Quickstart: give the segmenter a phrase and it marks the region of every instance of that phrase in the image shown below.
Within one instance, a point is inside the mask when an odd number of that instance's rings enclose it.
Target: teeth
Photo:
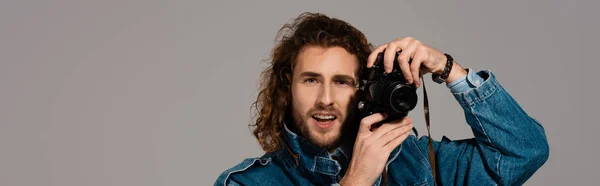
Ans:
[[[334,119],[335,117],[331,115],[314,115],[315,118],[320,119],[327,120]]]

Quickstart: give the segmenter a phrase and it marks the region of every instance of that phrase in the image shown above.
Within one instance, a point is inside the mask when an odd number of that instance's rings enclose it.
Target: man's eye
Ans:
[[[308,78],[303,81],[306,83],[316,83],[317,82],[316,78]]]
[[[336,84],[348,85],[352,84],[350,82],[342,80],[338,80],[337,82],[336,80]]]

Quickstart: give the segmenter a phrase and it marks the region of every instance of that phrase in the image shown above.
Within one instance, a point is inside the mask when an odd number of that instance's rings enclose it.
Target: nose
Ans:
[[[323,85],[321,89],[320,94],[319,94],[317,102],[322,105],[325,106],[330,106],[333,104],[332,91],[330,87],[326,85]]]

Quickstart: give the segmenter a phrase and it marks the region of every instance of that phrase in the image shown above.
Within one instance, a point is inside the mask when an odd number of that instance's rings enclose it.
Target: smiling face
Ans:
[[[292,98],[292,111],[295,124],[301,135],[309,140],[314,144],[320,147],[330,150],[335,148],[339,145],[342,138],[342,128],[352,121],[350,119],[354,112],[355,98],[355,94],[357,90],[358,77],[356,75],[359,65],[357,57],[349,53],[344,49],[340,47],[335,47],[325,48],[317,46],[306,46],[299,54],[297,58],[297,62],[293,70],[293,75],[291,84]]]

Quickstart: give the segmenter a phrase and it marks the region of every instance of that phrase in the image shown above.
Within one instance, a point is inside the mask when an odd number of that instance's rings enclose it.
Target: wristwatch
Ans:
[[[446,53],[444,54],[447,58],[447,62],[445,66],[444,71],[440,74],[432,74],[432,80],[437,83],[440,84],[444,82],[445,82],[449,75],[453,65],[454,59],[453,61],[453,57]]]

